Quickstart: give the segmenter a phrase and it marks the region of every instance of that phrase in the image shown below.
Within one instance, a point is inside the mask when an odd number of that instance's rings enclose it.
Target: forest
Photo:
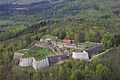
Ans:
[[[61,0],[56,3],[56,2],[44,1],[39,2],[35,3],[27,4],[1,4],[0,7],[0,20],[3,21],[3,20],[5,21],[3,25],[8,24],[9,26],[10,22],[12,24],[21,24],[21,22],[25,24],[28,23],[39,21],[41,20],[52,19],[71,18],[75,17],[76,18],[99,18],[108,19],[106,18],[117,19],[115,18],[119,19],[120,17],[120,5],[119,7],[120,1],[118,0]]]
[[[98,80],[119,80],[120,78],[119,63],[119,59],[120,53],[119,55],[120,33],[120,28],[119,19],[94,19],[88,18],[90,19],[71,18],[71,19],[51,20],[45,20],[37,22],[32,23],[27,26],[19,26],[20,28],[16,29],[18,28],[9,31],[9,27],[7,32],[4,31],[4,27],[2,28],[4,32],[3,31],[0,35],[0,42],[1,40],[0,47],[0,80],[49,80]],[[50,34],[56,36],[57,36],[61,39],[74,39],[80,42],[88,41],[97,42],[103,42],[105,45],[106,49],[111,49],[106,54],[96,57],[91,61],[81,60],[75,60],[71,58],[67,60],[49,67],[36,71],[31,67],[19,67],[18,65],[18,61],[13,60],[13,53],[19,49],[28,48],[34,45],[34,43],[38,41],[44,34]]]

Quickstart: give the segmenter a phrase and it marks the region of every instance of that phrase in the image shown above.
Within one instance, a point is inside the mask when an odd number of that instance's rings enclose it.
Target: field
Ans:
[[[57,37],[49,35],[45,35],[41,38],[45,40],[48,39],[50,39],[54,41],[55,39],[56,41]]]
[[[0,25],[4,25],[17,24],[22,24],[26,22],[24,21],[25,22],[20,21],[10,20],[0,20]]]
[[[37,61],[40,60],[45,59],[47,55],[48,56],[54,54],[50,49],[46,48],[35,47],[35,48],[29,50],[25,50],[21,53],[24,53],[23,59],[24,58],[34,57]]]
[[[61,49],[66,50],[73,52],[83,52],[79,49],[71,48],[66,47],[62,47]]]
[[[91,46],[93,46],[97,44],[95,43],[90,42],[86,42],[84,43],[80,43],[80,45]]]

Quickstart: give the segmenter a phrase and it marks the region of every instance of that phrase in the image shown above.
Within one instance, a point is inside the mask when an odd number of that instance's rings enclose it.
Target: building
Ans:
[[[72,43],[72,40],[63,40],[63,42],[68,44]]]
[[[72,57],[75,59],[81,59],[88,60],[89,58],[89,56],[87,52],[85,51],[81,52],[78,53],[74,52],[73,51]]]

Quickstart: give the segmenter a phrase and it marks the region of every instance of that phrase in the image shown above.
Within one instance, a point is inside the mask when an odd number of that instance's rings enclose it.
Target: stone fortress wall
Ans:
[[[69,44],[63,43],[64,42],[59,42],[51,41],[51,44],[55,46],[64,47],[66,47],[78,49],[82,50],[86,48],[86,46],[82,45]]]
[[[31,66],[33,61],[33,57],[29,58],[20,58],[19,66]]]
[[[32,66],[35,70],[38,70],[46,67],[49,66],[49,62],[47,56],[46,59],[45,59],[38,61],[36,61],[33,57],[33,61]]]
[[[104,45],[102,43],[98,43],[97,45],[92,47],[89,49],[87,49],[80,53],[73,52],[72,57],[76,59],[85,59],[85,60],[93,58],[91,57],[95,55],[96,55],[103,51],[104,49],[103,50]]]
[[[39,61],[37,61],[33,58],[35,57],[26,58],[22,58],[22,56],[17,56],[20,55],[24,55],[20,53],[15,53],[14,56],[15,58],[13,59],[19,60],[19,66],[27,66],[25,67],[30,66],[31,66],[36,70],[49,66],[49,62],[47,57],[45,57],[47,58]],[[17,58],[16,59],[16,57],[17,57]]]
[[[83,59],[87,60],[91,58],[92,55],[97,54],[103,51],[103,44],[100,43],[95,46],[92,47],[88,49],[86,49],[86,46],[80,45],[70,44],[68,44],[61,42],[50,41],[52,42],[48,43],[48,41],[44,40],[40,40],[39,42],[34,45],[35,46],[39,47],[43,47],[50,48],[55,54],[56,55],[52,55],[45,57],[47,58],[42,60],[36,61],[34,57],[28,58],[22,58],[22,57],[24,54],[16,52],[15,54],[14,52],[14,59],[21,61],[19,62],[19,66],[31,66],[36,70],[52,65],[55,63],[59,62],[60,61],[65,60],[69,58],[69,56],[72,56],[72,58],[77,59]],[[74,48],[76,49],[83,50],[83,52],[75,53],[77,52],[71,52],[67,50],[61,52],[60,49],[57,49],[60,47],[65,47]],[[57,47],[58,45],[59,47]]]
[[[83,59],[88,60],[89,58],[89,56],[87,52],[84,51],[79,53],[73,52],[72,57],[72,58],[77,59]]]
[[[24,54],[16,52],[15,51],[13,59],[20,60],[20,59]]]

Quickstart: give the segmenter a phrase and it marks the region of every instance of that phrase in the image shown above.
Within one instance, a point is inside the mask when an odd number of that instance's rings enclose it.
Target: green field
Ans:
[[[41,38],[45,40],[47,39],[56,40],[57,38],[57,37],[49,35],[45,35]]]
[[[83,52],[79,49],[71,48],[66,47],[62,47],[61,49],[66,50],[73,52]]]
[[[91,43],[93,42],[88,43],[90,42],[86,42],[84,43],[80,43],[80,45],[91,46],[93,46],[97,44],[95,43]]]
[[[40,60],[45,59],[47,55],[48,56],[54,54],[50,49],[46,48],[35,47],[35,48],[29,50],[25,50],[23,51],[24,55],[23,58],[25,58],[34,57],[37,61]]]
[[[21,21],[9,20],[0,20],[0,25],[6,25],[13,24],[11,25],[16,24],[20,24],[27,23],[29,22]]]

